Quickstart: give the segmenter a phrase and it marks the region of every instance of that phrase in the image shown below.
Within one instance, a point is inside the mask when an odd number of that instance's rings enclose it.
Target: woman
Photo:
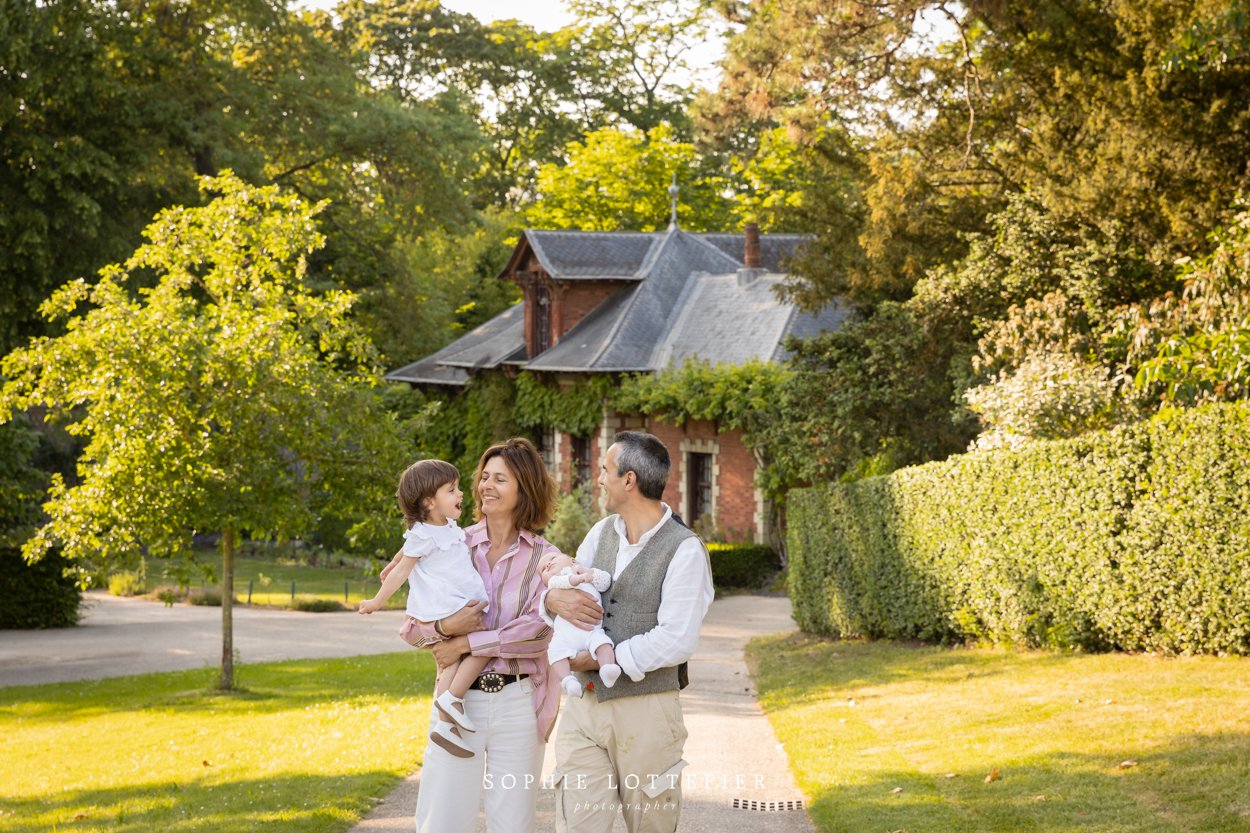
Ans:
[[[543,588],[538,567],[540,556],[555,549],[532,530],[546,526],[556,508],[557,489],[531,442],[516,437],[491,447],[482,455],[473,478],[477,523],[466,529],[466,544],[487,589],[488,610],[470,607],[421,629],[424,634],[444,638],[430,647],[441,668],[466,653],[492,658],[465,697],[465,710],[477,731],[457,732],[475,755],[459,758],[431,742],[426,748],[416,812],[417,833],[446,833],[474,829],[477,810],[484,797],[488,833],[529,833],[533,830],[536,797],[540,788],[543,751],[559,706],[558,682],[548,679],[546,651],[552,632],[537,610]]]

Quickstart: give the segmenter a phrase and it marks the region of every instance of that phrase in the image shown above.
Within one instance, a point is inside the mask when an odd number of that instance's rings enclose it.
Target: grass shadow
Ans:
[[[427,696],[432,693],[435,673],[433,658],[427,651],[410,651],[339,659],[307,659],[236,666],[237,689],[229,692],[216,689],[217,669],[200,669],[65,683],[0,688],[0,719],[19,716],[26,720],[46,718],[64,719],[127,711],[175,710],[186,713],[243,710],[253,714],[298,709],[325,702],[361,702],[398,696]]]
[[[285,774],[263,779],[225,780],[206,775],[184,782],[166,781],[122,788],[74,790],[49,789],[46,793],[22,799],[0,798],[0,830],[4,833],[31,833],[70,829],[83,833],[107,830],[116,833],[191,833],[196,830],[217,833],[249,833],[261,829],[275,833],[294,831],[301,833],[335,833],[348,829],[374,806],[378,798],[390,791],[403,776],[382,770],[369,770],[336,776]]]

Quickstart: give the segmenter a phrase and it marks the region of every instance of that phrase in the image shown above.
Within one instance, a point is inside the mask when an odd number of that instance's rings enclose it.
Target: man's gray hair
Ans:
[[[618,476],[623,476],[630,471],[635,473],[640,493],[645,497],[652,500],[661,500],[670,469],[670,458],[667,448],[659,439],[649,433],[634,431],[622,431],[615,435],[614,442],[619,448],[616,460]]]

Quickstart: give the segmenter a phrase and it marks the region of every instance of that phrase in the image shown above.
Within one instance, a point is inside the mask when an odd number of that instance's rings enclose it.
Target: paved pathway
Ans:
[[[756,694],[743,659],[743,647],[754,636],[795,629],[788,599],[742,595],[719,599],[713,604],[702,629],[700,647],[690,666],[691,685],[680,695],[689,735],[683,756],[690,764],[683,772],[683,811],[679,829],[684,833],[808,833],[814,830],[805,811],[775,808],[795,806],[804,800],[794,783],[785,754],[756,700]],[[419,773],[414,773],[349,833],[413,833],[413,816],[419,784]],[[539,797],[537,830],[554,831],[553,792],[547,789]],[[554,767],[554,741],[548,744],[543,771],[546,776]],[[737,809],[734,803],[745,804],[769,809]],[[613,831],[625,831],[620,817]],[[479,819],[478,833],[486,829]]]
[[[135,599],[114,597],[102,592],[85,593],[85,614],[79,628],[26,631],[0,630],[0,686],[69,681],[218,666],[221,658],[220,607],[180,605],[171,606]],[[403,620],[403,611],[384,611],[363,617],[353,612],[311,613],[255,607],[234,607],[234,647],[241,663],[388,653],[403,649],[396,634]]]
[[[814,830],[805,811],[780,809],[802,801],[773,730],[762,714],[743,659],[743,647],[753,636],[794,629],[788,599],[775,597],[731,596],[714,602],[703,627],[700,648],[691,663],[691,686],[681,694],[689,736],[685,749],[684,800],[680,830],[686,833],[810,833]],[[167,606],[90,592],[84,621],[79,628],[41,631],[0,631],[0,686],[44,683],[216,666],[220,658],[220,608]],[[394,652],[402,613],[388,610],[366,618],[353,613],[304,613],[256,608],[235,608],[235,643],[242,663]],[[412,774],[350,833],[411,833],[420,774]],[[553,792],[544,791],[539,800],[539,830],[553,830]],[[552,771],[554,743],[548,744],[544,775]],[[767,809],[737,809],[735,803],[743,804]],[[381,618],[394,627],[379,627]]]

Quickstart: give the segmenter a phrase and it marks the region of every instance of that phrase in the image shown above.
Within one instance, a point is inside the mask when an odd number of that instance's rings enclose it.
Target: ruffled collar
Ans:
[[[404,533],[406,539],[431,540],[439,550],[447,550],[464,543],[465,539],[465,532],[454,520],[450,520],[445,526],[437,526],[422,522],[415,523]]]

